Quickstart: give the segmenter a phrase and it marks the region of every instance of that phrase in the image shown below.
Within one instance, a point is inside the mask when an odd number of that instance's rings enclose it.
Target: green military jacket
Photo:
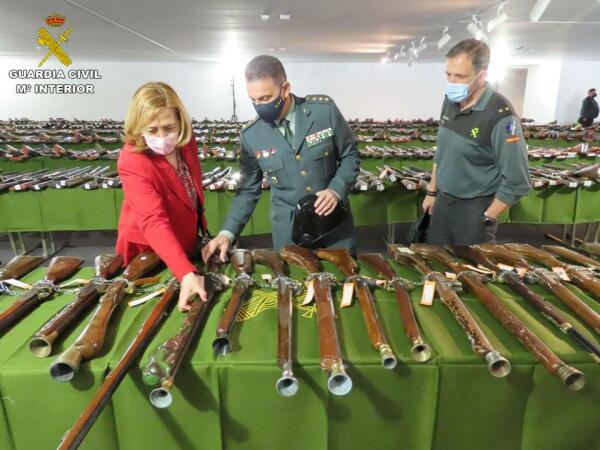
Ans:
[[[240,189],[233,201],[223,225],[222,230],[238,236],[249,219],[261,195],[262,178],[265,173],[271,187],[271,214],[273,243],[275,249],[292,243],[292,213],[298,201],[304,196],[328,188],[336,192],[349,209],[347,197],[359,170],[360,157],[353,133],[332,99],[323,95],[312,95],[305,98],[295,97],[295,129],[293,146],[290,146],[275,124],[256,119],[244,127],[241,132],[241,145],[240,164],[242,180]],[[351,212],[348,219],[332,238],[330,246],[354,248],[354,227]]]

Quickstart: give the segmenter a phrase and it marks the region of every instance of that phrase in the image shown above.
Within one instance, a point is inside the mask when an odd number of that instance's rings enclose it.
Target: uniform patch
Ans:
[[[330,137],[334,136],[334,133],[331,127],[327,129],[323,130],[320,131],[307,136],[306,137],[305,139],[309,147],[313,146],[321,142]]]
[[[274,148],[267,149],[260,151],[255,152],[255,155],[257,159],[264,158],[266,158],[276,153],[276,149],[273,147]]]
[[[515,119],[512,121],[506,124],[506,133],[510,136],[515,136],[517,128]]]
[[[471,137],[475,139],[478,137],[480,130],[478,127],[474,127],[476,128],[471,129],[470,134]]]
[[[510,144],[518,142],[520,139],[521,138],[517,135],[513,135],[515,136],[508,136],[505,140],[506,142]]]

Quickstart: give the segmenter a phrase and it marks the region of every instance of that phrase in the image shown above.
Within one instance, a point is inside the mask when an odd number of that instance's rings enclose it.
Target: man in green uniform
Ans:
[[[498,93],[485,81],[490,58],[490,50],[486,44],[474,39],[468,39],[460,42],[449,51],[446,72],[448,83],[440,121],[432,179],[427,188],[423,208],[426,213],[432,213],[427,242],[434,244],[450,244],[461,245],[494,242],[500,215],[531,190],[528,168],[526,145],[520,121],[508,100]]]
[[[248,94],[259,116],[243,128],[240,137],[241,145],[240,164],[242,180],[240,190],[235,197],[220,232],[201,252],[205,261],[217,250],[224,261],[226,251],[247,223],[260,197],[263,174],[267,177],[271,187],[271,215],[273,246],[277,250],[284,245],[292,244],[293,211],[300,199],[309,194],[316,194],[315,212],[319,215],[330,215],[341,201],[349,211],[347,196],[358,172],[360,158],[355,139],[350,128],[332,99],[323,95],[313,95],[303,98],[293,95],[283,66],[277,58],[265,55],[256,57],[248,63],[245,72]],[[354,248],[354,227],[350,211],[345,223],[328,238],[327,246]]]

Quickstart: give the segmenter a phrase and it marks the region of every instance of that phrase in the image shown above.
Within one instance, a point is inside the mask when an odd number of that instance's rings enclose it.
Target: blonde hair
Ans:
[[[134,146],[134,151],[141,152],[147,147],[146,142],[142,134],[144,129],[153,120],[159,109],[166,107],[173,108],[177,110],[180,125],[180,129],[177,144],[180,147],[188,143],[192,137],[192,128],[191,119],[181,100],[171,86],[163,82],[148,82],[143,85],[136,91],[131,100],[124,124],[124,134],[125,142]]]

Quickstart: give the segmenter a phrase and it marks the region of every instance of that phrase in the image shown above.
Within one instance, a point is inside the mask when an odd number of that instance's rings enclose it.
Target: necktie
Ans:
[[[293,143],[294,137],[290,127],[290,122],[287,118],[282,120],[282,124],[284,131],[284,137],[290,146],[293,147]]]

